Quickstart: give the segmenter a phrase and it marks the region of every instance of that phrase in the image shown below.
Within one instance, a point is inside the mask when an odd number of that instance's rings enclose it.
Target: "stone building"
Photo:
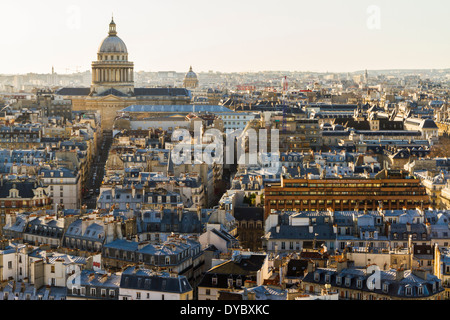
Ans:
[[[319,293],[328,286],[331,290],[339,292],[339,300],[440,300],[444,298],[444,289],[441,282],[437,277],[419,269],[407,270],[402,269],[380,270],[374,272],[376,273],[373,277],[371,267],[375,270],[376,266],[370,266],[366,268],[353,268],[349,266],[348,261],[338,262],[337,269],[331,268],[318,268],[309,273],[303,278],[302,283],[303,289],[308,293]]]
[[[185,76],[183,83],[184,88],[197,88],[199,83],[196,73],[192,71],[192,66],[191,66],[188,73]]]
[[[62,88],[56,91],[56,94],[72,101],[73,110],[99,110],[101,115],[102,128],[111,128],[117,111],[131,105],[167,105],[188,104],[191,100],[191,95],[190,91],[184,88],[134,88],[134,63],[128,60],[128,51],[125,42],[117,36],[116,24],[113,19],[109,26],[109,32],[107,37],[102,41],[97,53],[97,61],[92,62],[92,82],[90,88]]]

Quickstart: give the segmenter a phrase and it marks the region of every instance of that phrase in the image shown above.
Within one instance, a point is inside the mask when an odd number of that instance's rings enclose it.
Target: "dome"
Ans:
[[[124,42],[117,36],[116,27],[114,20],[112,20],[109,26],[109,33],[108,37],[104,39],[99,48],[98,54],[99,53],[127,53],[127,48]]]
[[[189,72],[186,74],[185,78],[190,79],[197,79],[197,76],[195,72],[193,72],[192,67],[191,65]]]
[[[115,36],[107,36],[109,37],[105,38],[99,48],[99,53],[127,53],[127,48],[125,44],[119,37]]]

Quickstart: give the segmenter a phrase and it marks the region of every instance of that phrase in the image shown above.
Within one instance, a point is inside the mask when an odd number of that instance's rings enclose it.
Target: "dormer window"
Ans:
[[[330,274],[326,274],[325,277],[325,281],[326,283],[330,283],[330,277],[331,279]]]
[[[347,277],[346,277],[345,281],[345,285],[348,287],[350,287],[351,283],[351,278]]]
[[[362,289],[362,283],[363,283],[361,279],[358,279],[357,282],[357,287],[358,289]]]
[[[212,285],[217,285],[218,281],[217,275],[214,275],[212,278]]]
[[[386,293],[387,293],[389,288],[389,284],[388,283],[384,283],[383,286],[383,292]]]
[[[314,275],[314,279],[316,282],[320,280],[320,273],[319,272],[315,272]]]
[[[227,280],[228,287],[233,287],[233,278],[230,276]]]
[[[342,283],[342,277],[341,276],[337,276],[336,281],[337,285],[341,285]]]
[[[423,295],[423,287],[420,285],[418,288],[418,295]]]
[[[411,296],[412,294],[412,287],[408,285],[407,287],[406,285],[405,292],[407,296]]]

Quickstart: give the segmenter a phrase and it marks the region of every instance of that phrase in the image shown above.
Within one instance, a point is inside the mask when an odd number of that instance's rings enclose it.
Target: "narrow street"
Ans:
[[[103,131],[103,137],[98,147],[98,153],[95,157],[92,165],[91,170],[88,181],[87,188],[89,192],[86,197],[82,200],[82,204],[87,206],[87,209],[95,209],[100,187],[101,186],[105,171],[105,166],[107,159],[109,150],[111,146],[112,142],[112,131],[108,130],[109,131]]]

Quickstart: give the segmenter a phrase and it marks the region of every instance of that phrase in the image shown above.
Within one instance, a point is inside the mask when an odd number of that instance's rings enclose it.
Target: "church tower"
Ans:
[[[128,52],[125,43],[117,36],[116,25],[112,18],[109,28],[108,36],[102,42],[98,50],[97,57],[97,61],[92,62],[92,82],[90,96],[102,96],[110,94],[113,94],[117,96],[130,96],[134,95],[134,77],[133,72],[134,66],[133,62],[128,61]]]

